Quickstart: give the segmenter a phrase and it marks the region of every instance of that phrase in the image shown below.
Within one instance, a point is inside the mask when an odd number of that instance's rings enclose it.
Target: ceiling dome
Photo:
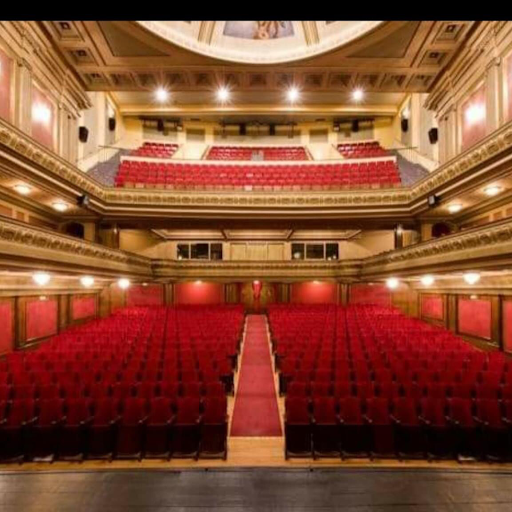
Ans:
[[[372,30],[383,22],[377,21],[137,21],[147,30],[170,42],[204,55],[228,61],[255,64],[271,64],[295,61],[313,56],[341,46]]]

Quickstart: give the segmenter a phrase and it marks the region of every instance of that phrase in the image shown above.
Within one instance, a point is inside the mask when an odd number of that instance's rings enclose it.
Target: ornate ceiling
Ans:
[[[267,92],[281,91],[292,84],[316,98],[317,105],[325,93],[346,92],[362,86],[367,92],[399,93],[427,91],[455,54],[469,33],[480,22],[466,21],[417,21],[357,22],[340,21],[228,22],[198,21],[192,22],[54,21],[42,23],[57,46],[74,68],[87,89],[130,92],[153,91],[158,85],[167,85],[172,92],[211,92],[221,84],[227,84],[236,93],[252,94],[256,101],[265,102]],[[137,102],[125,100],[132,105]]]
[[[272,64],[295,61],[316,55],[344,45],[376,28],[382,22],[376,21],[211,21],[207,22],[197,21],[139,21],[138,23],[151,32],[172,43],[193,51],[219,59],[241,63],[256,64]]]

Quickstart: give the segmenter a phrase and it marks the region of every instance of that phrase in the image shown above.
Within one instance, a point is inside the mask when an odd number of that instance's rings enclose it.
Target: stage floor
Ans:
[[[340,510],[354,512],[406,511],[423,512],[503,512],[512,510],[512,472],[498,466],[489,470],[453,469],[344,468],[286,469],[267,468],[241,469],[128,470],[83,470],[32,472],[0,472],[0,509],[4,512],[18,512],[23,510],[35,512],[171,512],[187,510],[202,511],[323,511]]]

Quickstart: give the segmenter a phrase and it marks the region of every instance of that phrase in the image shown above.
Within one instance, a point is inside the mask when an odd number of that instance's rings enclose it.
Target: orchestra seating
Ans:
[[[244,318],[243,307],[235,306],[190,306],[131,308],[121,310],[108,318],[94,321],[61,333],[33,350],[12,352],[0,362],[0,460],[9,461],[98,458],[189,457],[227,457],[227,394],[233,390],[233,372],[236,365]]]
[[[510,460],[512,456],[512,364],[501,351],[484,352],[467,343],[447,330],[404,316],[395,309],[369,305],[347,306],[320,306],[276,305],[269,308],[269,318],[276,361],[279,372],[280,392],[285,395],[285,420],[286,456],[308,456],[430,458]]]
[[[178,148],[178,144],[161,143],[153,142],[145,142],[142,146],[130,152],[131,157],[132,156],[154,158],[171,158],[176,152]]]
[[[396,161],[390,159],[370,162],[325,164],[318,163],[290,164],[246,164],[242,165],[230,164],[186,163],[161,163],[125,160],[120,165],[115,181],[116,187],[130,187],[163,188],[183,190],[303,190],[334,190],[360,188],[385,188],[402,186]]]
[[[308,155],[305,148],[301,146],[279,147],[272,146],[268,147],[262,146],[254,147],[232,146],[212,146],[209,150],[206,157],[207,160],[268,160],[273,161],[296,160],[309,160]]]
[[[338,144],[337,149],[345,158],[372,158],[389,156],[389,152],[380,146],[379,141],[367,141],[363,142],[354,142]]]

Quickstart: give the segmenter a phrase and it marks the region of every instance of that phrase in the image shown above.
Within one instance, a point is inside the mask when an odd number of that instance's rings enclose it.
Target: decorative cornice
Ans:
[[[3,260],[8,259],[12,260],[35,259],[66,264],[67,267],[73,266],[82,267],[86,266],[104,268],[108,274],[108,270],[131,272],[129,273],[148,275],[151,270],[150,259],[135,254],[109,248],[61,234],[30,226],[11,220],[0,219],[0,252]]]

